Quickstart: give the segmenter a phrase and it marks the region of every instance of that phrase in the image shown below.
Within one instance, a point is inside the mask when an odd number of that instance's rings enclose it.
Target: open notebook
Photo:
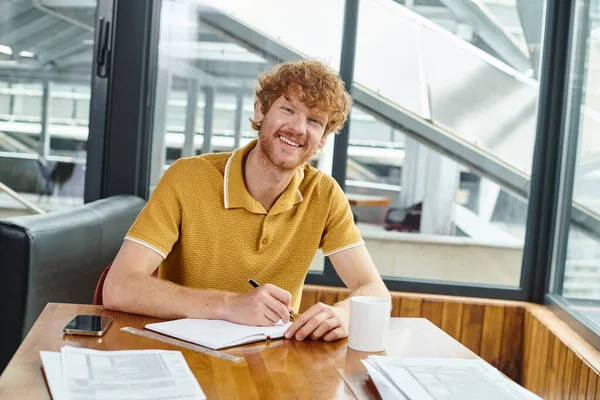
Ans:
[[[194,319],[189,318],[145,325],[145,328],[156,332],[213,349],[218,349],[270,339],[281,338],[287,329],[292,323],[285,324],[281,321],[273,326],[263,327],[242,325],[222,320]]]

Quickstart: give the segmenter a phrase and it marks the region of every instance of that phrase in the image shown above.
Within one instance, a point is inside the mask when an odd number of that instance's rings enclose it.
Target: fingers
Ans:
[[[290,326],[284,335],[287,338],[295,337],[295,339],[301,341],[308,337],[314,340],[321,338],[326,341],[338,340],[347,336],[347,320],[345,319],[343,310],[337,309],[334,307],[326,305],[322,303],[318,303],[310,308],[297,318],[296,322]]]
[[[303,340],[310,335],[315,340],[319,338],[329,331],[341,325],[341,322],[333,310],[333,308],[322,303],[318,303],[310,308],[300,316],[284,335],[287,338],[295,337],[296,340]]]
[[[257,289],[259,300],[280,316],[277,320],[281,319],[286,324],[289,320],[289,313],[293,311],[290,306],[291,297],[290,293],[276,286],[270,284],[266,284]]]
[[[277,319],[274,322],[281,320],[286,324],[289,320],[289,314],[288,307],[275,298],[271,296],[269,292],[263,292],[260,297],[260,301],[272,312],[277,315]]]
[[[311,318],[322,312],[324,304],[322,303],[317,303],[297,317],[295,322],[288,328],[284,335],[288,339],[295,336],[299,330],[303,328],[305,324],[309,322]],[[295,338],[301,341],[305,336],[299,339],[299,336]]]
[[[328,341],[334,341],[343,338],[347,336],[344,332],[344,330],[341,326],[332,330],[323,336],[323,340]]]
[[[261,324],[261,326],[270,326],[276,323],[281,319],[280,315],[266,306],[264,306],[263,309],[262,313],[264,317],[268,320],[266,324]]]
[[[305,323],[296,333],[294,336],[296,340],[302,341],[307,337],[325,320],[325,316],[318,314]]]
[[[290,293],[282,289],[271,284],[265,284],[242,294],[230,296],[225,302],[225,306],[224,319],[234,322],[248,325],[263,326],[270,326],[281,320],[285,323],[289,322],[290,314],[293,310],[290,306],[291,297]]]
[[[310,335],[311,340],[317,340],[327,334],[331,331],[341,326],[341,322],[338,318],[334,317],[333,318],[325,319]]]
[[[290,312],[292,311],[290,307],[291,299],[292,299],[291,294],[287,291],[274,285],[270,284],[263,284],[260,288],[266,291],[273,297],[283,304],[285,305],[286,309]]]

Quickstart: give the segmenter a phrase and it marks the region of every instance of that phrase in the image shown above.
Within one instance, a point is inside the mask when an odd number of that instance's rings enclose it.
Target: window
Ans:
[[[24,206],[17,198],[29,200],[46,212],[83,203],[90,99],[90,75],[94,34],[93,17],[97,6],[87,3],[77,6],[63,5],[52,7],[41,4],[37,6],[30,1],[10,3],[2,9],[8,13],[3,16],[2,28],[5,35],[0,38],[0,182],[17,192],[18,196],[12,197],[0,190],[0,217],[37,212]],[[27,30],[20,25],[24,15],[27,19]],[[4,36],[11,42],[2,42]]]
[[[570,61],[567,98],[567,110],[563,148],[563,162],[561,166],[561,179],[559,216],[553,261],[553,273],[549,292],[562,298],[569,310],[577,315],[596,332],[600,332],[600,230],[596,228],[600,219],[600,139],[598,135],[600,124],[600,37],[598,12],[600,8],[599,1],[576,1],[575,13],[573,24],[572,49]]]
[[[339,68],[344,0],[330,0],[326,2],[304,1],[300,7],[288,7],[275,0],[262,0],[258,2],[218,1],[200,1],[162,2],[161,11],[158,70],[154,112],[153,157],[150,190],[154,187],[165,169],[178,158],[211,152],[226,152],[245,145],[258,136],[248,121],[254,114],[254,87],[258,75],[277,61],[270,53],[255,50],[273,43],[297,49],[301,54],[322,60],[335,69]],[[332,158],[318,155],[308,162],[330,174]],[[256,46],[243,46],[248,29],[266,37]],[[323,255],[319,251],[310,269],[319,271],[323,269]],[[332,150],[332,139],[327,148]],[[268,11],[269,18],[263,18]],[[292,58],[302,58],[297,54]]]
[[[403,278],[462,284],[519,287],[521,283],[523,248],[528,205],[526,187],[530,174],[535,140],[539,84],[537,77],[544,8],[519,9],[516,2],[477,2],[466,8],[455,2],[406,2],[402,4],[381,0],[365,0],[360,3],[354,79],[357,88],[349,141],[346,189],[362,234],[380,273],[388,279]],[[476,6],[483,12],[472,12]]]
[[[354,107],[350,116],[350,132],[345,187],[360,229],[383,275],[388,279],[402,278],[518,289],[522,282],[522,256],[528,203],[527,199],[536,130],[544,2],[535,7],[520,7],[517,1],[477,1],[466,15],[458,3],[374,0],[360,1],[354,77]],[[322,2],[305,18],[298,14],[312,9],[306,2],[299,9],[285,8],[273,0],[251,3],[202,1],[162,2],[153,140],[152,189],[168,165],[181,156],[232,150],[255,137],[246,119],[252,115],[253,87],[257,74],[277,61],[304,57],[322,59],[335,69],[339,68],[344,2],[340,0]],[[331,140],[322,152],[309,161],[329,174],[335,150]],[[324,270],[322,259],[318,254],[311,269]],[[311,28],[293,29],[294,21],[307,21]]]

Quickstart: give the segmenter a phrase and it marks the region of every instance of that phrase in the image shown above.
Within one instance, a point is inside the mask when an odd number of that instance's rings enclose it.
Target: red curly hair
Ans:
[[[315,60],[304,60],[282,63],[274,66],[259,76],[255,92],[256,99],[260,101],[263,115],[267,113],[274,102],[283,95],[290,95],[302,102],[309,108],[316,108],[325,113],[329,116],[325,130],[325,134],[332,132],[338,133],[344,124],[352,105],[352,99],[345,89],[344,84],[339,75],[324,64]],[[261,127],[254,120],[250,119],[253,129],[258,131]]]

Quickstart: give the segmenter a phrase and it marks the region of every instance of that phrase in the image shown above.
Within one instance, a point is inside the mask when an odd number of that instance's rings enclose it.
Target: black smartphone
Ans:
[[[63,332],[68,335],[79,335],[102,336],[113,322],[113,318],[105,316],[89,315],[78,315],[64,327]]]

